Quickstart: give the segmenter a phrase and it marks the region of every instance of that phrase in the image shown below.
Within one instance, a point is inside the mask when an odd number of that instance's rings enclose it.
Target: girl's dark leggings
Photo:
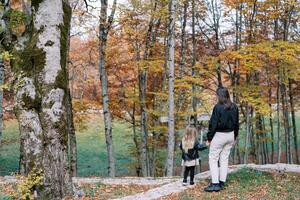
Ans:
[[[188,175],[190,172],[190,182],[193,182],[194,180],[195,166],[189,166],[191,167],[186,166],[185,168],[184,175],[184,182],[188,181],[187,180]]]

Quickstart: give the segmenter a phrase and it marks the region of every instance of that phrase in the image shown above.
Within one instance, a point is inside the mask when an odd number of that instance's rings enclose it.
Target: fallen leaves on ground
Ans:
[[[100,183],[98,184],[85,184],[80,187],[85,191],[85,196],[82,197],[81,200],[92,200],[90,199],[97,200],[104,200],[122,197],[139,193],[148,191],[149,190],[159,186],[151,185],[136,185],[132,184],[126,185],[105,185]]]

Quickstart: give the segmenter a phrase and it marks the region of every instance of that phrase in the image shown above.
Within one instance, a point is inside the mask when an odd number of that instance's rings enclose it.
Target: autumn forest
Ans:
[[[100,176],[113,178],[123,176],[168,178],[182,176],[180,142],[186,127],[191,125],[196,127],[200,142],[206,142],[210,116],[217,101],[216,90],[221,87],[229,88],[231,99],[239,109],[239,135],[229,157],[229,165],[234,165],[254,163],[258,166],[281,163],[291,166],[300,165],[300,4],[297,0],[95,0],[1,0],[0,13],[0,86],[0,176],[16,175],[26,182],[18,194],[14,193],[12,199],[61,199],[71,194],[72,177]],[[196,171],[200,173],[209,170],[208,150],[199,153],[202,161]],[[102,197],[107,200],[113,197]]]

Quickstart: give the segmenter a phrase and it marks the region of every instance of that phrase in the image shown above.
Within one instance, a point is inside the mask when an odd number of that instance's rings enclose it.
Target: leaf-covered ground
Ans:
[[[300,174],[292,173],[270,173],[247,169],[244,169],[236,173],[230,174],[227,182],[227,186],[225,190],[218,192],[209,193],[203,192],[203,189],[209,184],[209,180],[205,180],[198,182],[194,188],[190,188],[183,192],[178,194],[173,194],[162,198],[159,200],[227,200],[231,199],[238,200],[300,200]]]
[[[112,185],[96,184],[90,185],[91,184],[82,186],[82,188],[85,194],[82,198],[79,199],[84,200],[104,200],[118,198],[123,197],[134,194],[144,192],[148,190],[159,186],[149,185]]]
[[[210,180],[202,180],[196,183],[195,187],[189,188],[182,193],[172,194],[159,199],[162,200],[227,200],[231,199],[238,200],[300,200],[300,174],[292,173],[276,173],[263,172],[247,169],[243,169],[238,172],[229,175],[226,189],[220,192],[208,193],[203,192],[203,190],[208,184]],[[88,200],[100,200],[113,199],[127,196],[147,191],[153,188],[159,187],[159,185],[139,185],[135,184],[123,185],[120,184],[106,185],[100,182],[96,184],[82,184],[80,188],[84,193],[84,196],[75,199]],[[4,200],[12,199],[7,195],[14,190],[15,186],[9,184],[3,185],[0,184],[0,200]],[[71,200],[76,198],[67,198]]]
[[[159,185],[137,185],[133,184],[125,185],[107,185],[100,183],[96,183],[98,184],[85,184],[81,185],[80,189],[85,193],[82,197],[69,197],[64,200],[71,200],[75,199],[82,200],[105,200],[118,198],[123,197],[134,194],[144,192],[150,189],[157,187],[159,187]],[[9,184],[1,185],[0,183],[0,200],[9,200],[18,199],[17,197],[13,198],[12,196],[16,191],[17,186],[14,184]]]

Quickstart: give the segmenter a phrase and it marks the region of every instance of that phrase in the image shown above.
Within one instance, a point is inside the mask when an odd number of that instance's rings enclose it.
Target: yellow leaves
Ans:
[[[78,100],[73,100],[72,105],[73,103],[73,110],[74,122],[76,130],[81,131],[87,128],[87,123],[89,119],[89,116],[87,112],[88,108],[94,107],[88,102],[83,100],[82,101]]]
[[[142,60],[138,62],[138,66],[140,70],[148,70],[151,74],[151,72],[154,73],[162,73],[164,70],[164,60],[158,59],[156,60]]]
[[[14,198],[24,200],[30,199],[34,199],[33,194],[34,191],[32,191],[42,185],[43,177],[44,175],[42,170],[33,169],[26,177],[18,175],[16,177],[19,181],[17,185],[15,192],[14,190],[10,195]]]
[[[4,62],[8,62],[13,58],[12,53],[11,55],[8,51],[4,51],[1,55],[1,58]]]

